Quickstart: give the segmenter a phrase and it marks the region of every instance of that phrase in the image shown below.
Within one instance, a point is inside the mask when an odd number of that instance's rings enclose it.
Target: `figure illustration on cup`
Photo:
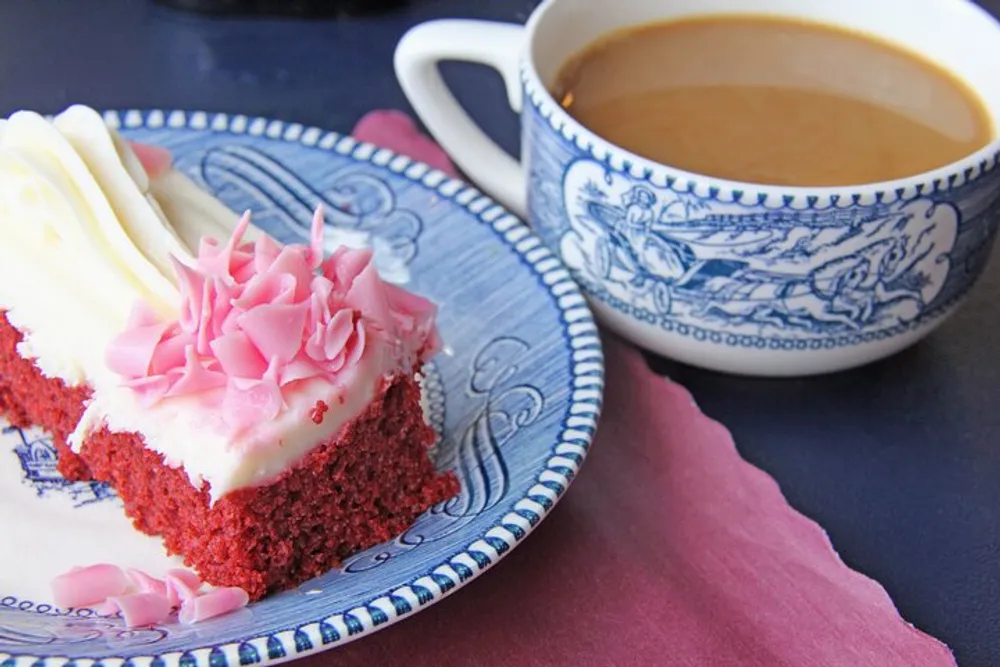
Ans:
[[[602,323],[646,349],[701,367],[739,374],[793,376],[844,370],[891,355],[924,337],[952,313],[983,271],[993,246],[1000,210],[1000,24],[970,1],[914,0],[903,11],[894,3],[757,0],[620,0],[611,7],[601,0],[544,0],[524,26],[478,21],[451,20],[428,22],[407,32],[396,50],[396,70],[402,87],[426,127],[473,182],[527,221],[570,269]],[[500,149],[463,112],[437,72],[441,60],[465,60],[489,65],[502,72],[512,107],[522,115],[522,165]]]

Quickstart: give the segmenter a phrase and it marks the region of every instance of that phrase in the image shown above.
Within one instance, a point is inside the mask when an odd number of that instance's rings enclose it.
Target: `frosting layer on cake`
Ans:
[[[281,246],[252,227],[247,214],[242,220],[176,170],[168,169],[149,177],[129,145],[90,108],[75,105],[51,121],[31,112],[18,112],[0,125],[0,309],[25,337],[18,353],[33,360],[45,375],[92,388],[92,399],[70,442],[78,450],[95,429],[137,433],[172,466],[183,467],[194,486],[208,484],[213,501],[233,490],[268,482],[360,413],[380,389],[384,378],[407,371],[436,350],[435,308],[427,301],[379,279],[368,251],[342,249],[329,258],[322,257],[322,214],[316,215],[311,246]]]
[[[21,356],[33,358],[42,371],[75,386],[110,374],[103,364],[103,346],[123,327],[133,302],[141,298],[165,316],[179,306],[179,292],[169,277],[169,254],[191,256],[188,248],[164,218],[149,193],[149,181],[124,142],[108,131],[99,115],[83,107],[72,107],[51,122],[32,112],[17,112],[0,124],[0,307],[7,311],[8,320],[24,333]]]

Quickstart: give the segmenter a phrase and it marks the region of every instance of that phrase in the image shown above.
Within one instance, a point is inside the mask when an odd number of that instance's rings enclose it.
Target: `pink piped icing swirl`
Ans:
[[[254,243],[240,243],[250,223],[250,212],[244,214],[229,241],[221,246],[213,239],[203,239],[193,267],[173,258],[181,299],[179,317],[172,321],[160,321],[145,303],[136,304],[125,330],[109,346],[105,360],[146,407],[175,397],[195,397],[207,408],[220,410],[231,436],[276,418],[286,406],[286,398],[303,382],[320,379],[335,383],[339,375],[357,365],[366,354],[392,354],[399,368],[412,367],[440,347],[435,324],[436,308],[430,301],[382,280],[374,267],[371,250],[341,248],[323,259],[323,211],[318,208],[313,219],[310,245],[281,245],[264,234]]]

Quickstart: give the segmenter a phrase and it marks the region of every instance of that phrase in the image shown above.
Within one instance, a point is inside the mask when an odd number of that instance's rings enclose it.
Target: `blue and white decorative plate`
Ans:
[[[524,224],[465,184],[404,157],[319,129],[243,116],[154,111],[107,112],[106,119],[128,137],[172,148],[177,166],[235,210],[253,209],[255,223],[283,242],[306,241],[312,210],[323,201],[335,239],[346,244],[372,244],[382,274],[436,301],[440,307],[439,325],[447,348],[429,368],[425,384],[426,411],[442,437],[435,452],[440,467],[456,470],[462,485],[461,495],[430,510],[398,538],[353,556],[337,570],[227,616],[191,626],[172,624],[129,630],[120,619],[85,609],[59,609],[48,598],[48,580],[76,563],[131,561],[158,572],[169,564],[158,541],[133,531],[114,493],[100,484],[68,484],[55,473],[53,450],[44,433],[0,426],[0,667],[118,665],[150,667],[228,667],[285,660],[341,644],[391,624],[439,600],[483,572],[527,536],[565,491],[584,459],[594,433],[602,399],[603,363],[598,334],[585,301],[563,266]]]

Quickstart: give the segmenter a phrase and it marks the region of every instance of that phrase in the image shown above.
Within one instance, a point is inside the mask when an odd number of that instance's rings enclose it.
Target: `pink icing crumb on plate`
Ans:
[[[109,598],[105,604],[112,605],[120,612],[127,627],[134,627],[158,624],[170,617],[172,606],[165,596],[156,593],[146,592],[141,592]]]
[[[193,571],[177,568],[168,570],[167,575],[168,582],[172,578],[183,583],[188,588],[196,591],[201,587],[203,583],[199,576]]]
[[[165,577],[166,587],[166,595],[165,597],[173,608],[179,607],[198,596],[198,590],[200,589],[201,583],[196,576],[192,578],[178,575],[179,570],[170,570]]]
[[[167,596],[167,587],[165,582],[150,575],[140,570],[129,568],[124,571],[132,586],[140,592],[145,592],[156,593],[163,596]]]
[[[182,624],[192,624],[228,613],[233,610],[244,607],[248,602],[248,594],[243,589],[236,587],[228,587],[213,590],[185,601],[181,606],[179,613],[179,619]]]
[[[164,174],[172,168],[172,154],[168,149],[139,142],[133,141],[128,141],[129,145],[138,160],[146,172],[149,178],[154,179]]]
[[[51,586],[55,603],[63,607],[86,607],[98,604],[110,598],[125,593],[129,584],[124,572],[116,566],[103,564],[92,565],[92,566],[75,568],[53,579]]]
[[[203,583],[195,572],[179,569],[169,570],[164,580],[134,568],[124,570],[112,564],[99,564],[86,567],[75,567],[53,579],[52,588],[56,604],[67,607],[94,607],[97,612],[108,616],[119,612],[128,628],[159,624],[168,620],[176,610],[180,623],[190,624],[217,617],[245,607],[250,599],[244,590],[234,587],[203,590]]]

